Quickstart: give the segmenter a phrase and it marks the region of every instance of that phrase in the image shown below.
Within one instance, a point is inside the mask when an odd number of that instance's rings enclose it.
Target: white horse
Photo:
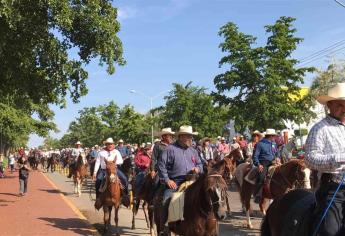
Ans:
[[[296,150],[296,140],[295,138],[291,138],[288,143],[284,145],[281,151],[281,158],[282,164],[283,164],[289,161],[292,157],[292,152],[295,148]]]

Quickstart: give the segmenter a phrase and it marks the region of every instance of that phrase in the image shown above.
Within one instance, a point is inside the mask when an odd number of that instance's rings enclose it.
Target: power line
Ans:
[[[345,4],[344,4],[337,0],[333,0],[340,5],[345,8]]]
[[[304,63],[304,62],[316,57],[317,56],[318,56],[324,53],[328,53],[326,52],[334,49],[345,44],[345,39],[344,39],[329,46],[308,56],[301,59],[299,63],[299,64]]]

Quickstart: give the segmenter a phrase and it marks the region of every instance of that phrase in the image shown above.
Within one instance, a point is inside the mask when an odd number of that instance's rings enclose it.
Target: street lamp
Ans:
[[[156,99],[165,93],[172,91],[170,90],[163,91],[158,94],[155,96],[147,96],[147,95],[143,93],[132,89],[131,91],[130,89],[130,93],[137,94],[138,94],[150,100],[150,111],[152,111],[153,107],[153,100]],[[153,144],[154,139],[153,130],[153,122],[151,125],[151,143]],[[150,112],[151,119],[152,121],[153,116],[152,112]]]

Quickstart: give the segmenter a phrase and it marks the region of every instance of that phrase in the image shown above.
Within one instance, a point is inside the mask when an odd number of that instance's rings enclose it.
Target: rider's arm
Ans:
[[[156,168],[157,164],[157,159],[159,151],[159,145],[155,145],[153,149],[152,156],[151,155],[150,171],[158,171],[156,170],[157,166]]]
[[[323,172],[333,172],[343,164],[345,163],[345,153],[341,152],[342,148],[340,149],[338,153],[324,153],[327,138],[327,134],[318,126],[314,126],[311,130],[308,136],[305,147],[306,147],[306,151],[305,162],[307,166],[311,169],[317,170]],[[339,145],[341,144],[334,143],[334,145]]]
[[[158,165],[157,163],[159,178],[162,180],[166,183],[171,179],[169,179],[167,170],[166,166],[168,159],[168,151],[169,150],[165,149],[162,154],[161,158],[158,159]]]
[[[199,169],[199,173],[203,173],[203,165],[199,156],[200,155],[196,155],[196,164],[195,164],[198,169]]]
[[[116,154],[116,164],[118,165],[122,165],[123,163],[123,159],[121,153],[117,150],[115,148]]]
[[[256,166],[260,165],[259,164],[259,157],[261,150],[261,143],[259,143],[261,142],[257,143],[253,157],[253,164]]]
[[[95,164],[94,171],[93,175],[95,176],[96,175],[98,170],[100,166],[100,153],[97,154],[99,155],[97,155]]]

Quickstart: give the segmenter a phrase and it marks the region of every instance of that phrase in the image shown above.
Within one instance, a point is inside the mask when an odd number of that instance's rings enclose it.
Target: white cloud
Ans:
[[[129,19],[134,18],[137,16],[138,12],[138,10],[136,8],[127,6],[123,6],[125,7],[119,7],[118,10],[118,20],[121,21]]]

